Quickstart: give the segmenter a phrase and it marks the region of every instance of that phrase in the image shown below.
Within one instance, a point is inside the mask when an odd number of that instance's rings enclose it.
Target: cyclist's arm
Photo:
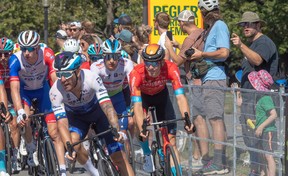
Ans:
[[[50,84],[52,85],[57,79],[55,71],[53,68],[53,63],[55,56],[53,50],[49,48],[44,48],[44,61],[45,63],[48,67],[49,74]]]
[[[1,78],[0,81],[0,102],[3,102],[7,110],[8,103],[6,102],[8,102],[7,97],[6,88],[5,90],[4,82]]]
[[[96,96],[99,101],[100,106],[107,118],[111,126],[115,128],[119,131],[118,118],[117,114],[113,106],[109,97],[106,89],[104,85],[100,76],[98,75],[91,72],[93,74],[94,74],[93,79],[91,82],[91,86],[95,89],[96,95]]]
[[[19,60],[18,59],[15,55],[12,55],[9,60],[9,70],[10,82],[11,94],[14,107],[16,110],[17,111],[24,108],[23,107],[21,102],[20,91],[20,82],[18,72],[21,69]]]
[[[184,94],[179,94],[181,95],[176,95],[177,102],[180,112],[183,118],[184,117],[185,117],[184,113],[187,112],[190,117],[190,111],[187,99]]]

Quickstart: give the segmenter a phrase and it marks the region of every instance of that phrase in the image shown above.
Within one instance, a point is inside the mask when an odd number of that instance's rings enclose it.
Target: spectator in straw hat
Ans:
[[[250,89],[254,89],[248,79],[248,74],[253,71],[258,71],[263,69],[267,71],[273,77],[277,75],[278,69],[278,54],[276,46],[272,40],[268,37],[262,33],[261,29],[264,24],[265,26],[265,21],[261,20],[257,13],[248,11],[249,12],[244,12],[241,19],[237,24],[238,25],[243,28],[243,33],[250,43],[250,47],[242,42],[241,39],[237,34],[233,33],[231,40],[234,45],[241,50],[244,56],[242,63],[243,76],[241,82],[241,88]],[[242,92],[242,98],[243,103],[241,107],[241,112],[246,112],[241,114],[240,121],[242,127],[242,131],[245,145],[249,147],[255,147],[254,131],[246,127],[246,120],[249,118],[255,121],[255,109],[250,105],[256,103],[253,96],[250,92]],[[249,151],[250,155],[251,165],[250,164],[251,174],[257,171],[259,161],[259,157],[257,152]]]
[[[259,138],[257,145],[256,144],[257,148],[265,151],[274,152],[277,148],[277,128],[275,124],[275,121],[277,117],[277,113],[275,107],[272,97],[268,94],[263,93],[259,93],[256,97],[256,122],[255,124],[256,128],[255,132],[255,136]],[[259,91],[264,91],[269,92],[270,88],[273,83],[272,76],[265,70],[261,70],[257,72],[255,71],[249,72],[248,77],[249,81],[255,90]],[[267,166],[266,175],[276,175],[276,164],[274,159],[272,155],[267,154],[263,154],[267,162]],[[255,175],[257,174],[259,173],[255,173]]]

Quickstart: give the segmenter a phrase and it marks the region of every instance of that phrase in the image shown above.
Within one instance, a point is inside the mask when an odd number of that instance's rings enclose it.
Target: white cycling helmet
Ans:
[[[30,30],[26,30],[28,31],[23,31],[19,34],[18,38],[18,42],[21,47],[34,47],[38,46],[40,40],[40,36],[37,32]]]
[[[121,53],[121,43],[116,39],[113,40],[107,39],[103,42],[102,47],[103,53]]]
[[[203,8],[207,10],[207,11],[211,11],[217,8],[219,8],[219,4],[218,0],[199,0],[198,2],[198,6],[200,9]]]
[[[64,43],[63,51],[74,52],[72,53],[77,52],[78,52],[80,48],[79,43],[76,39],[67,39]]]

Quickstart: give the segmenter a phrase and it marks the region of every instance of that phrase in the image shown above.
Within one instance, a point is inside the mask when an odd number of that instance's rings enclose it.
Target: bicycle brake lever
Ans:
[[[72,154],[73,148],[69,141],[66,142],[68,154],[71,158],[72,156]]]
[[[143,120],[142,129],[142,134],[146,135],[147,131],[147,120],[145,119]]]
[[[111,133],[112,133],[114,137],[118,139],[120,135],[119,134],[117,131],[117,129],[113,127],[109,127],[111,128]]]

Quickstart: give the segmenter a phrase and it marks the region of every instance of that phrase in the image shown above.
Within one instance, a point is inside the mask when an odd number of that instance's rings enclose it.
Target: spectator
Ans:
[[[152,31],[152,28],[150,26],[142,24],[142,25],[137,27],[135,33],[135,34],[132,38],[132,40],[134,44],[138,50],[138,54],[139,56],[137,60],[137,64],[138,63],[142,62],[140,55],[141,55],[143,48],[147,46],[149,42],[149,36]]]
[[[271,96],[262,92],[256,95],[256,102],[257,100],[256,109],[256,120],[255,127],[256,125],[255,135],[261,140],[255,140],[258,142],[256,146],[259,149],[273,153],[277,148],[277,128],[275,124],[275,121],[277,117],[277,113],[275,107],[275,105]],[[249,81],[254,88],[258,91],[264,91],[269,92],[271,86],[274,82],[272,76],[265,70],[261,70],[257,72],[255,71],[249,72],[248,77]],[[274,159],[272,155],[266,154],[262,154],[267,162],[267,175],[271,176],[276,174],[276,164]],[[262,171],[261,174],[262,176]]]
[[[204,49],[203,51],[193,48],[195,52],[191,57],[192,61],[198,60],[202,58],[208,64],[213,64],[214,66],[209,68],[206,74],[202,76],[202,85],[210,87],[226,88],[226,76],[224,67],[224,63],[229,54],[230,43],[229,42],[229,31],[227,26],[221,17],[219,8],[219,4],[218,0],[199,0],[198,5],[204,19],[204,23],[206,23],[208,27],[206,30],[204,37]],[[205,111],[206,117],[211,125],[212,129],[213,139],[220,142],[224,142],[226,138],[226,133],[224,121],[224,102],[225,94],[223,90],[217,89],[204,89],[203,93],[204,97]],[[204,167],[197,172],[200,174],[208,175],[219,174],[224,174],[230,172],[225,167],[225,150],[224,145],[220,144],[214,144],[214,153],[213,160],[203,166]]]
[[[76,22],[72,22],[71,21],[70,26],[71,37],[77,40],[80,40],[81,36],[82,36],[83,30],[82,26],[80,22],[78,22],[74,21]]]
[[[240,49],[244,56],[242,63],[243,76],[241,82],[241,88],[250,89],[254,89],[248,79],[248,74],[253,71],[258,71],[263,69],[267,71],[272,77],[277,75],[278,67],[278,54],[277,49],[273,41],[268,37],[261,32],[261,28],[265,23],[256,13],[247,11],[243,13],[241,21],[237,24],[243,28],[243,32],[244,36],[248,39],[250,43],[249,47],[243,43],[238,35],[233,32],[231,40],[236,47]],[[242,127],[242,131],[244,138],[244,142],[246,146],[251,147],[255,147],[254,132],[246,126],[246,119],[250,118],[255,121],[255,113],[254,106],[250,106],[256,103],[251,94],[252,93],[242,92],[242,101],[241,112],[246,112],[241,114],[240,121]],[[250,175],[252,176],[258,174],[259,170],[258,164],[261,160],[257,152],[249,151],[251,163],[250,167],[251,171]]]
[[[197,27],[194,20],[195,18],[194,13],[188,10],[183,10],[174,20],[178,20],[180,28],[183,32],[188,34],[184,41],[180,50],[178,56],[173,49],[172,44],[176,41],[171,41],[166,38],[165,45],[173,61],[179,66],[184,64],[185,66],[186,78],[187,82],[191,82],[194,85],[200,85],[202,84],[200,79],[195,79],[191,77],[190,68],[191,61],[187,60],[187,56],[185,55],[185,51],[192,47],[194,47],[202,51],[204,42],[203,41],[203,29]],[[209,136],[208,128],[205,119],[203,118],[204,112],[204,106],[203,102],[202,89],[198,88],[193,88],[192,107],[192,111],[194,118],[194,123],[197,129],[196,133],[198,137],[203,138],[208,138]],[[201,154],[197,153],[197,149],[194,153],[192,163],[192,167],[197,167],[203,166],[200,157],[202,156],[204,160],[208,160],[208,142],[204,141],[199,141]]]
[[[129,30],[123,29],[125,30],[122,30],[119,34],[118,40],[120,41],[122,48],[122,49],[123,50],[129,55],[127,56],[129,57],[121,55],[123,56],[121,57],[126,57],[133,61],[135,63],[137,63],[138,56],[139,57],[137,48],[136,47],[132,42],[132,39],[133,35]],[[122,52],[121,50],[121,54]]]
[[[61,53],[64,46],[64,43],[67,39],[67,33],[63,30],[58,30],[56,33],[55,37],[56,39],[56,43],[58,47],[59,45],[60,51]]]
[[[164,59],[170,60],[169,53],[166,49],[165,44],[165,40],[169,40],[169,38],[166,38],[167,33],[169,25],[171,21],[170,16],[165,12],[158,12],[155,16],[154,23],[154,27],[158,32],[160,36],[160,38],[158,42],[158,46],[159,45],[165,49],[165,57]]]
[[[85,34],[81,36],[80,41],[81,53],[85,55],[88,60],[87,60],[89,63],[89,57],[87,51],[90,45],[94,43],[95,41],[92,35],[88,34]]]
[[[126,29],[130,31],[132,30],[133,26],[132,20],[130,16],[126,14],[122,14],[120,17],[114,20],[114,24],[117,24],[118,26],[118,32],[120,32],[124,29]]]
[[[103,42],[99,36],[95,33],[95,23],[92,22],[88,20],[85,20],[81,22],[81,23],[83,30],[83,35],[88,34],[90,34],[93,38],[96,43],[98,43],[102,44]]]

